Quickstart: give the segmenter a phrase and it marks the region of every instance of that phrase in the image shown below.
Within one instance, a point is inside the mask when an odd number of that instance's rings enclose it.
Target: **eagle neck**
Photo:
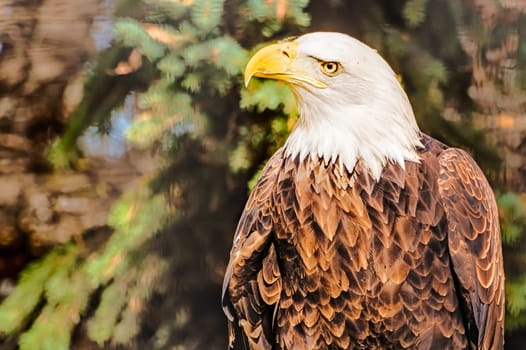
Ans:
[[[374,179],[379,180],[383,170],[388,163],[399,164],[403,169],[406,161],[419,162],[416,147],[421,146],[420,139],[421,134],[413,119],[406,116],[401,117],[378,108],[372,108],[362,105],[349,105],[344,107],[336,105],[330,106],[312,103],[307,105],[302,103],[300,119],[291,133],[285,145],[285,155],[298,158],[302,162],[309,156],[312,160],[321,159],[327,164],[331,162],[338,162],[345,167],[351,173],[359,160]]]

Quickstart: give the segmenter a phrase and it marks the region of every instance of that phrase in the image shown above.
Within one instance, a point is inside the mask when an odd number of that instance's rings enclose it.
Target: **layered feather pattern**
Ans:
[[[447,147],[422,134],[422,147],[417,150],[420,162],[406,161],[403,169],[399,164],[388,163],[377,181],[359,161],[351,172],[337,161],[328,162],[320,158],[289,157],[282,148],[269,161],[247,203],[235,236],[223,289],[223,303],[231,327],[230,348],[235,349],[487,349],[502,349],[504,307],[502,257],[496,207],[491,189],[478,167],[466,153]]]

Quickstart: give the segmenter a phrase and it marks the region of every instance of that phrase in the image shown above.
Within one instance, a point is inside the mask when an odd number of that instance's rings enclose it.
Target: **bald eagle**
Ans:
[[[504,273],[497,209],[493,193],[481,170],[466,152],[443,144],[419,131],[409,100],[389,65],[374,49],[343,33],[315,32],[265,47],[253,56],[246,66],[245,83],[256,77],[280,80],[289,84],[297,99],[301,117],[283,147],[274,154],[265,167],[247,202],[236,231],[224,280],[222,304],[229,322],[230,349],[503,349]]]

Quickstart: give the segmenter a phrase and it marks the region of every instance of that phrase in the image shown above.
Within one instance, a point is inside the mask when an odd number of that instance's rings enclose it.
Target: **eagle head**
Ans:
[[[320,159],[326,162],[339,162],[352,172],[357,161],[361,161],[375,179],[379,178],[387,162],[392,162],[404,167],[405,161],[419,161],[415,147],[420,146],[420,133],[408,98],[391,67],[376,51],[353,37],[341,33],[327,32],[316,32],[301,36],[295,39],[282,41],[262,48],[249,60],[245,72],[245,84],[248,85],[252,77],[275,79],[287,83],[295,94],[300,112],[300,118],[285,145],[286,154],[293,157]]]

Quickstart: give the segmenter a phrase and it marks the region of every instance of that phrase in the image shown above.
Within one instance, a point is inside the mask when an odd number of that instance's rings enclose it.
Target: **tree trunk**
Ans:
[[[93,57],[100,42],[95,42],[95,38],[100,38],[110,15],[99,0],[89,0],[79,3],[67,0],[21,1],[10,1],[2,0],[0,6],[7,20],[0,21],[0,143],[0,262],[0,280],[10,283],[30,260],[43,254],[48,248],[76,237],[81,243],[80,234],[88,229],[104,226],[110,206],[124,188],[130,185],[144,167],[137,164],[138,153],[115,159],[105,155],[91,156],[87,154],[70,170],[54,170],[47,159],[50,144],[60,135],[69,116],[83,96],[83,78],[87,61]]]

